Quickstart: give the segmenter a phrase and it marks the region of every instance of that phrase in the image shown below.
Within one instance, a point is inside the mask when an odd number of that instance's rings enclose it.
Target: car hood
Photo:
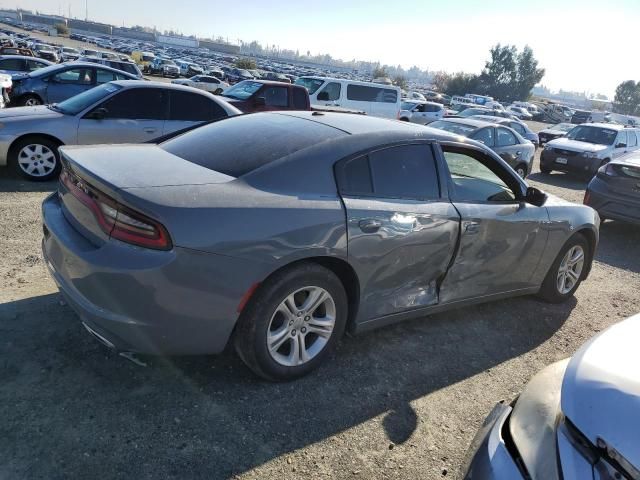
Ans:
[[[544,129],[539,132],[539,133],[543,133],[551,135],[555,135],[562,136],[566,133],[558,130],[547,129]]]
[[[601,151],[606,149],[608,147],[605,145],[593,144],[591,143],[573,140],[566,138],[560,138],[548,143],[549,146],[578,152],[596,152]]]
[[[16,107],[0,110],[0,123],[8,120],[21,118],[22,119],[27,119],[24,117],[41,118],[59,118],[64,116],[64,114],[53,111],[46,106],[40,105],[42,106],[26,107]]]
[[[603,440],[636,468],[640,468],[640,450],[638,442],[638,434],[640,428],[640,350],[637,345],[640,334],[640,314],[610,327],[582,346],[569,362],[563,381],[561,393],[561,408],[566,417],[595,445],[599,438]]]

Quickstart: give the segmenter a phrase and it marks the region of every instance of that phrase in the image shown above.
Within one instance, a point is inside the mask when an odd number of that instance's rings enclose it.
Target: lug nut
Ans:
[[[303,319],[308,322],[308,320],[309,322],[311,317],[310,316],[307,316]]]
[[[306,328],[304,327],[302,327],[301,330],[302,333],[306,333]]]
[[[296,335],[296,331],[295,329],[291,331],[291,336],[295,336]]]

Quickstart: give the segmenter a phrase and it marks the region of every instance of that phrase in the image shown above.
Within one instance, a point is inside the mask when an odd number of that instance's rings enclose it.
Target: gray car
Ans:
[[[12,77],[13,85],[10,97],[10,106],[33,106],[60,102],[94,87],[115,80],[137,80],[137,77],[128,73],[108,67],[85,62],[73,62],[48,66],[29,73],[17,74]]]
[[[618,124],[594,123],[577,125],[563,137],[548,142],[540,155],[540,169],[542,173],[549,173],[555,170],[574,173],[590,179],[595,175],[599,168],[620,156],[640,149],[640,128],[630,128]]]
[[[56,176],[61,168],[58,150],[59,145],[114,143],[141,143],[191,126],[242,113],[222,99],[197,89],[166,83],[128,80],[111,82],[94,88],[57,104],[48,106],[22,107],[0,111],[0,166],[8,165],[21,175],[30,180],[47,180]]]
[[[464,136],[480,142],[490,148],[507,162],[518,174],[521,178],[525,178],[531,171],[535,154],[535,147],[533,143],[523,137],[510,127],[495,123],[491,120],[487,121],[469,117],[471,118],[448,118],[430,123],[431,127]]]
[[[177,354],[216,354],[232,339],[240,356],[255,373],[271,380],[291,379],[308,373],[324,360],[347,329],[355,333],[449,309],[517,295],[536,294],[548,301],[561,302],[571,297],[588,274],[598,241],[599,218],[592,208],[559,200],[525,184],[502,159],[482,144],[420,125],[349,114],[308,112],[267,112],[229,118],[181,135],[162,144],[60,148],[64,166],[58,191],[43,202],[44,256],[53,277],[87,329],[103,343],[122,352]]]
[[[512,129],[525,139],[533,143],[535,148],[538,148],[540,141],[538,135],[529,128],[527,124],[522,121],[514,119],[511,119],[495,116],[478,115],[469,117],[468,118],[489,122],[506,126]]]
[[[631,223],[640,224],[640,151],[620,157],[600,168],[595,176],[588,185],[583,202],[597,210],[603,220],[607,218]]]

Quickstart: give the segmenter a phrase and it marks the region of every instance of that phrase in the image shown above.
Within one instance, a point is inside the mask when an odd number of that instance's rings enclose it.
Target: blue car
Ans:
[[[53,63],[47,60],[35,57],[16,55],[2,55],[0,58],[0,73],[3,73],[11,75],[18,74],[26,72],[27,73],[49,66],[54,65]]]
[[[116,80],[138,80],[134,75],[108,67],[87,62],[74,62],[54,65],[28,73],[13,75],[13,85],[10,97],[10,106],[35,106],[45,104],[58,103],[101,84]]]

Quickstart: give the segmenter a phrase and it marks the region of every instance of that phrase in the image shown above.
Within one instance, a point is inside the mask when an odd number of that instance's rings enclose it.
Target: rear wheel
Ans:
[[[552,169],[549,168],[544,166],[541,163],[540,168],[541,173],[546,174],[548,174],[552,172]]]
[[[543,299],[551,303],[560,303],[571,297],[575,292],[586,275],[590,252],[589,246],[585,237],[581,234],[576,234],[567,241],[559,253],[549,270],[544,280],[538,295]]]
[[[259,288],[242,313],[234,337],[236,350],[241,358],[254,373],[266,379],[274,381],[287,381],[303,376],[319,366],[335,346],[344,333],[348,309],[346,294],[341,282],[333,272],[315,264],[307,263],[294,266],[277,273]]]
[[[58,176],[60,169],[60,162],[58,150],[59,145],[50,139],[43,137],[33,136],[18,140],[12,147],[9,160],[14,170],[20,175],[29,180],[36,181],[46,181]]]

